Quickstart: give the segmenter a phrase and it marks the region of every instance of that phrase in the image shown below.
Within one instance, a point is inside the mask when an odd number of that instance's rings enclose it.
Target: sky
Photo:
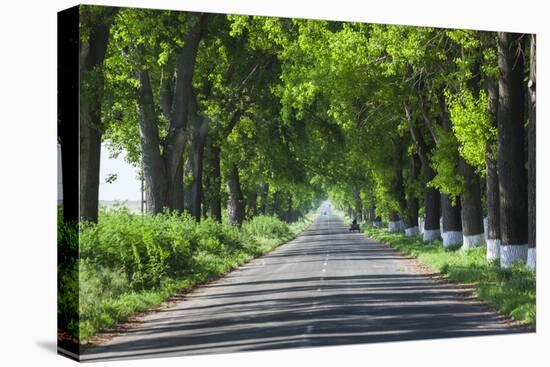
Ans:
[[[140,192],[140,181],[137,179],[138,169],[125,161],[125,152],[121,153],[117,158],[110,158],[106,144],[102,144],[101,154],[100,169],[99,201],[139,201],[141,197]],[[61,152],[59,144],[58,146],[58,155],[57,159],[58,169],[58,199],[61,199],[62,195],[61,162]],[[115,173],[117,176],[116,180],[111,183],[106,183],[106,178]]]
[[[100,169],[99,201],[115,201],[113,200],[126,201],[139,201],[141,196],[140,191],[140,182],[137,178],[138,172],[138,168],[128,164],[125,160],[125,152],[119,154],[117,158],[110,158],[108,149],[105,144],[102,144],[101,154]],[[106,178],[113,173],[117,174],[117,179],[111,183],[106,183]]]

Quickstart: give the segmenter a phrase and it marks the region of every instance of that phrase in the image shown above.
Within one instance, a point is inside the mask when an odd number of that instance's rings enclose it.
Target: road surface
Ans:
[[[484,307],[465,299],[456,288],[433,281],[428,276],[417,273],[411,263],[386,246],[370,239],[359,233],[350,233],[343,221],[329,210],[326,215],[320,215],[309,229],[292,241],[236,270],[219,280],[198,289],[170,308],[145,316],[137,326],[112,339],[103,345],[86,350],[80,360],[96,360],[218,353],[284,348],[305,347],[498,334],[521,332],[505,323],[503,318]]]

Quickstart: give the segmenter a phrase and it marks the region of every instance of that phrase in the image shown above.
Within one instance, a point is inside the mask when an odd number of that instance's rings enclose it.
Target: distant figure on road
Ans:
[[[351,225],[349,230],[355,232],[353,231],[358,231],[359,233],[360,229],[360,228],[358,224],[356,219],[354,218]]]

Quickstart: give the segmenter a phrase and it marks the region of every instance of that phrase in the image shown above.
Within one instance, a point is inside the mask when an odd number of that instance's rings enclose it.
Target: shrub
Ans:
[[[181,275],[190,269],[192,258],[192,249],[197,243],[194,220],[186,214],[164,213],[153,216],[148,215],[144,217],[130,213],[126,208],[108,212],[102,212],[97,225],[83,224],[81,231],[81,257],[92,262],[97,266],[115,269],[121,269],[126,275],[133,289],[137,290],[158,287],[163,277]]]
[[[71,265],[58,266],[58,292],[57,296],[58,318],[58,326],[62,329],[66,330],[73,335],[78,335],[79,303],[79,283],[78,262],[74,261]]]
[[[195,236],[197,240],[197,245],[201,250],[216,254],[224,254],[228,252],[236,250],[242,247],[242,243],[240,239],[239,231],[237,227],[222,224],[212,219],[208,218],[195,225]]]
[[[119,269],[111,269],[96,265],[87,260],[81,260],[79,269],[80,273],[79,280],[79,309],[81,328],[88,321],[96,319],[105,319],[103,303],[107,300],[113,300],[127,292],[131,288],[127,276]],[[79,331],[80,335],[89,333],[85,328]]]
[[[307,218],[290,226],[275,217],[260,216],[244,223],[241,228],[207,219],[197,223],[190,215],[165,212],[154,216],[134,214],[123,208],[100,211],[98,224],[82,223],[78,231],[76,227],[69,231],[60,226],[57,231],[65,231],[59,236],[73,241],[65,247],[78,254],[78,238],[80,230],[80,260],[71,266],[60,267],[59,272],[60,283],[59,312],[64,319],[64,326],[71,335],[85,339],[94,335],[97,331],[124,320],[133,313],[158,304],[171,294],[181,289],[223,273],[249,260],[254,256],[262,254],[285,242],[311,222],[311,218]]]
[[[78,226],[74,223],[63,223],[63,218],[61,212],[58,216],[57,232],[58,250],[58,261],[60,265],[69,265],[77,259],[78,255]]]
[[[286,223],[275,217],[261,215],[252,218],[251,220],[244,223],[242,229],[245,234],[251,237],[262,237],[272,239],[287,239],[293,235],[289,227]]]
[[[78,326],[78,297],[79,291],[78,268],[78,228],[76,223],[64,223],[62,210],[58,210],[57,234],[58,246],[58,293],[57,297],[58,309],[58,325],[60,328],[77,330]]]

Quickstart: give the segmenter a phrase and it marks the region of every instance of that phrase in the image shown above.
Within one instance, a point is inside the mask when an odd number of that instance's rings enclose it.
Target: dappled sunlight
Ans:
[[[232,272],[223,278],[198,289],[173,306],[148,316],[105,346],[86,350],[84,360],[164,355],[165,353],[180,355],[297,347],[309,347],[331,345],[503,334],[524,331],[509,327],[503,317],[483,306],[467,301],[458,289],[452,286],[434,282],[430,276],[418,274],[410,267],[403,256],[386,246],[364,236],[349,233],[345,224],[336,216],[319,216],[312,227],[286,245]]]

